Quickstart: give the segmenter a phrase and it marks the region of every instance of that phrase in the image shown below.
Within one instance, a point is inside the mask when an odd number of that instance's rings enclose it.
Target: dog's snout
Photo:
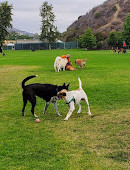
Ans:
[[[57,94],[58,98],[62,98],[67,95],[65,94],[67,93],[62,93],[58,92]]]

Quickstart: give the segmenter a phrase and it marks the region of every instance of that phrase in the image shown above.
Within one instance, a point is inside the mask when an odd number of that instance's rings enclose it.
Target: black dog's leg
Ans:
[[[36,97],[35,96],[33,97],[29,100],[31,102],[32,106],[31,110],[32,114],[36,117],[39,117],[34,113],[34,109],[36,104]]]
[[[48,107],[50,103],[51,102],[46,102],[45,108],[44,109],[43,114],[45,114]]]
[[[24,116],[24,112],[27,102],[28,98],[24,90],[22,94],[23,96],[23,105],[22,112],[22,116]]]
[[[22,116],[24,116],[24,111],[27,103],[27,99],[24,99],[23,102],[24,103],[23,106],[22,112]]]
[[[61,116],[63,115],[60,115],[60,114],[57,107],[56,101],[54,102],[52,102],[55,110],[58,115]]]

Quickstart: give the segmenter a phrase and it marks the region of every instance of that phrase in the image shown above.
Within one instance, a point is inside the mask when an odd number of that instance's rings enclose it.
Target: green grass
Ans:
[[[130,91],[130,51],[125,54],[113,54],[112,51],[87,51],[78,49],[76,50],[46,50],[33,52],[29,51],[5,51],[6,55],[4,58],[0,57],[0,130],[0,170],[13,170],[17,169],[21,170],[32,169],[39,170],[43,169],[56,170],[87,170],[124,170],[128,169],[128,155],[129,133]],[[63,117],[60,117],[56,114],[51,103],[45,116],[42,113],[46,102],[38,98],[35,110],[41,121],[40,123],[35,123],[35,119],[30,112],[30,103],[28,103],[25,112],[25,117],[22,117],[21,108],[22,110],[22,93],[21,82],[26,76],[39,74],[38,77],[30,80],[27,84],[36,82],[41,83],[50,83],[60,85],[64,83],[70,83],[70,90],[78,89],[78,76],[81,79],[83,88],[88,96],[91,110],[93,116],[92,117],[87,114],[87,108],[84,102],[82,102],[82,110],[81,114],[77,114],[78,107],[76,105],[76,109],[68,121],[63,121],[67,113],[68,108],[64,101],[58,101],[58,108]],[[73,71],[68,71],[55,73],[53,68],[55,57],[70,53],[71,55],[71,61],[75,67],[74,59],[79,58],[88,58],[87,65],[87,69],[84,68]]]

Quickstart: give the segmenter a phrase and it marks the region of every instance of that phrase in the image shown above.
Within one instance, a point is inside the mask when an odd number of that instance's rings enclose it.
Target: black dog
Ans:
[[[38,116],[34,113],[34,109],[36,104],[36,96],[37,96],[45,100],[46,102],[46,103],[43,113],[45,114],[46,111],[48,106],[50,103],[51,101],[53,104],[56,112],[60,117],[60,115],[57,108],[56,101],[58,100],[57,93],[63,89],[64,89],[68,90],[69,84],[66,86],[65,83],[61,86],[54,85],[50,84],[38,84],[40,83],[30,84],[25,86],[25,82],[32,78],[36,77],[36,75],[31,75],[33,76],[30,76],[26,78],[22,81],[23,95],[23,105],[22,114],[24,117],[24,112],[27,102],[27,101],[31,101],[30,102],[32,106],[31,111],[34,116],[36,117]]]

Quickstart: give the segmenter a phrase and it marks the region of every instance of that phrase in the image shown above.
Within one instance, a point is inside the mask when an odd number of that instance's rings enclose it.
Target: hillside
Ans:
[[[34,35],[35,34],[31,33],[17,29],[13,27],[12,28],[8,28],[7,31],[10,32],[15,32],[20,35],[26,35],[30,37],[33,37]]]
[[[74,38],[72,37],[77,37],[81,36],[88,27],[90,27],[94,33],[101,32],[105,35],[107,36],[109,32],[114,31],[122,31],[123,27],[123,24],[127,14],[130,12],[130,1],[128,0],[106,0],[102,5],[95,7],[89,12],[84,15],[78,17],[78,19],[67,28],[67,31],[62,34],[62,40],[67,41],[69,41]]]

